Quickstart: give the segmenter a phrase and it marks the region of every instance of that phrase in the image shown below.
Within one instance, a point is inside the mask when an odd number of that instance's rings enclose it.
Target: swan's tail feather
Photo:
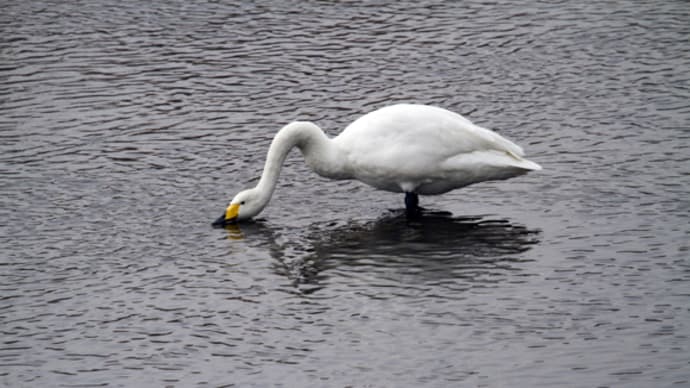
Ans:
[[[476,177],[477,181],[488,180],[503,179],[524,174],[530,171],[537,171],[543,169],[540,165],[508,151],[489,150],[487,151],[478,151],[466,154],[459,155],[449,159],[443,163],[443,168],[454,171],[462,171],[462,174],[469,177]]]
[[[527,170],[533,171],[537,171],[542,170],[542,167],[538,164],[529,160],[523,158],[509,151],[506,151],[507,154],[512,157],[515,163],[509,163],[513,166]]]

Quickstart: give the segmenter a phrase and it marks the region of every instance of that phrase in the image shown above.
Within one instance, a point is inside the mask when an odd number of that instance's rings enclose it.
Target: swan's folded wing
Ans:
[[[523,158],[510,152],[495,150],[484,150],[459,155],[449,158],[442,163],[442,169],[445,171],[452,171],[467,176],[476,176],[482,180],[491,180],[504,179],[523,174],[530,171],[543,169],[538,164]]]

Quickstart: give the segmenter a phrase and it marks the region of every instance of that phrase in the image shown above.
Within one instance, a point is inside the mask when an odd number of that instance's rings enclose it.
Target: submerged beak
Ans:
[[[225,213],[212,223],[212,226],[219,227],[223,227],[227,225],[235,223],[237,219],[240,205],[238,204],[232,204],[227,208]]]

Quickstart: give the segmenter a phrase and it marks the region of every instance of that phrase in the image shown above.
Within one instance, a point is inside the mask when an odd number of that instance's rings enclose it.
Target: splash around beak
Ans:
[[[232,204],[227,208],[225,213],[212,223],[212,226],[217,227],[224,227],[224,226],[236,223],[238,217],[240,204]]]

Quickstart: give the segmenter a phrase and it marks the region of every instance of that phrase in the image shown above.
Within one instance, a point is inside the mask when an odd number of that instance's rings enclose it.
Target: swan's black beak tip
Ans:
[[[212,226],[216,228],[223,228],[230,225],[236,225],[238,222],[237,216],[229,219],[225,217],[227,217],[227,213],[224,213],[224,214],[214,221],[213,220]]]
[[[225,220],[225,214],[224,214],[222,215],[212,223],[212,226],[216,228],[220,228],[224,227],[230,223]]]

